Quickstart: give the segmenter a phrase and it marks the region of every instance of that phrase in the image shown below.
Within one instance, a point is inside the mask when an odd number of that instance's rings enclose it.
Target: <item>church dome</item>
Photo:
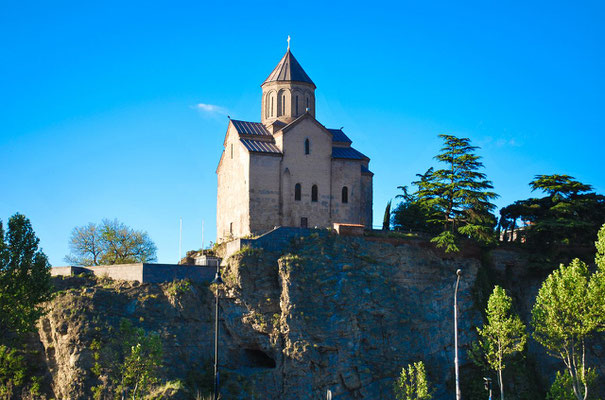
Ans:
[[[271,82],[298,82],[310,84],[315,88],[315,84],[313,82],[293,55],[289,49],[268,77],[261,86]]]

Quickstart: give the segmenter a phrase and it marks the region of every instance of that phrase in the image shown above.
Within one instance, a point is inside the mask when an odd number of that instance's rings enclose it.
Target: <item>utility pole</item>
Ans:
[[[454,360],[455,364],[455,374],[456,396],[456,400],[461,400],[461,397],[459,381],[459,371],[458,348],[458,317],[457,294],[459,285],[459,281],[462,274],[462,272],[459,268],[456,272],[457,277],[454,296],[454,327],[455,349],[455,356]]]
[[[220,273],[220,266],[221,265],[217,264],[217,269],[216,274],[214,280],[210,283],[215,284],[216,295],[215,322],[215,332],[214,371],[214,388],[213,399],[218,400],[219,392],[220,388],[219,381],[219,370],[218,368],[219,364],[218,359],[219,345],[218,341],[219,337],[219,292],[220,288],[223,283]]]
[[[182,218],[180,218],[179,238],[179,251],[177,264],[180,264],[182,252]]]

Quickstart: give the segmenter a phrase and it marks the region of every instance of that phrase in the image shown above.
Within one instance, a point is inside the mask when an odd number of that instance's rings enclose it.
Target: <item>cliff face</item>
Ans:
[[[299,239],[286,255],[279,255],[250,250],[231,258],[226,273],[230,288],[227,295],[238,300],[225,305],[227,328],[244,348],[262,352],[275,362],[275,366],[250,372],[263,377],[279,399],[325,398],[326,389],[330,389],[336,398],[349,399],[363,398],[384,399],[392,398],[392,385],[402,366],[410,362],[424,360],[433,382],[452,382],[453,364],[453,293],[456,268],[466,271],[459,292],[462,317],[460,324],[460,342],[463,347],[475,338],[472,326],[480,322],[480,316],[473,306],[471,291],[479,265],[475,259],[445,260],[422,248],[408,245],[398,246],[330,236]],[[237,368],[241,357],[231,355],[226,358],[230,368]],[[445,397],[445,386],[437,386],[436,398]],[[463,349],[461,355],[463,363],[467,356]]]
[[[324,399],[328,388],[336,399],[393,399],[392,384],[405,364],[420,360],[425,362],[430,381],[435,385],[434,399],[451,398],[453,391],[453,297],[456,268],[464,270],[459,291],[460,318],[459,329],[460,355],[463,375],[468,367],[467,351],[471,342],[476,340],[475,327],[481,324],[477,276],[481,267],[476,258],[447,258],[419,245],[409,244],[394,245],[362,239],[315,235],[297,240],[280,252],[245,249],[230,257],[222,275],[227,285],[221,292],[221,380],[224,399]],[[189,382],[190,391],[176,390],[167,397],[185,397],[193,395],[197,384],[202,390],[213,348],[214,295],[210,287],[194,284],[182,291],[173,283],[157,285],[141,285],[122,282],[97,281],[86,278],[68,278],[58,282],[60,293],[49,305],[50,312],[40,321],[40,334],[56,397],[63,399],[91,398],[90,387],[104,382],[91,373],[93,362],[91,347],[92,339],[108,339],[121,318],[128,318],[136,325],[161,334],[165,351],[162,375],[165,380],[178,379]],[[516,259],[512,254],[495,254],[496,273],[504,278]]]

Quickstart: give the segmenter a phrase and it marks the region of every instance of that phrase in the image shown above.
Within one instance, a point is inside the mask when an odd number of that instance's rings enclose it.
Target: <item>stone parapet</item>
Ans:
[[[214,277],[216,271],[215,267],[171,264],[134,263],[134,264],[107,265],[82,267],[78,266],[71,266],[53,267],[51,270],[51,276],[64,276],[75,275],[83,273],[92,274],[99,277],[107,277],[115,280],[136,281],[142,283],[157,283],[188,279],[194,282],[210,282]]]

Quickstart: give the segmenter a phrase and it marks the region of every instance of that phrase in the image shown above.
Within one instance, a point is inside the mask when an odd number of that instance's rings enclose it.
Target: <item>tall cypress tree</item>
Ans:
[[[439,135],[444,141],[444,146],[435,158],[445,164],[445,168],[431,171],[414,184],[419,188],[415,195],[419,202],[427,205],[429,209],[436,211],[432,215],[428,223],[440,223],[443,227],[443,231],[431,240],[439,247],[444,247],[447,252],[458,251],[457,238],[461,236],[471,237],[481,242],[491,242],[494,237],[493,227],[497,221],[491,212],[495,207],[491,200],[497,198],[497,194],[488,190],[493,188],[491,181],[487,180],[485,174],[478,171],[484,166],[480,161],[481,157],[473,153],[479,148],[471,145],[469,138],[460,138],[450,135]]]
[[[385,213],[383,219],[383,225],[382,229],[387,231],[390,230],[391,218],[391,205],[392,201],[390,200],[387,204],[387,205],[385,209]]]

